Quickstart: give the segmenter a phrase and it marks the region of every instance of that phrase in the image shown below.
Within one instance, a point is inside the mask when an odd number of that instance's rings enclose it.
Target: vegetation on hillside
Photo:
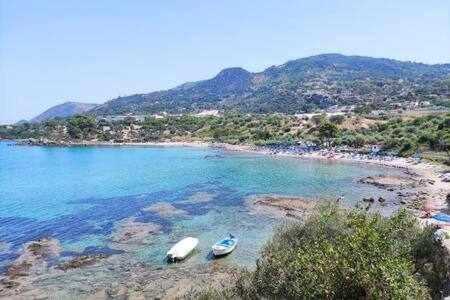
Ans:
[[[226,290],[208,290],[202,292],[196,297],[206,299],[388,299],[439,299],[449,292],[450,268],[450,255],[445,247],[433,237],[434,229],[420,227],[415,218],[403,210],[389,218],[359,210],[345,210],[333,204],[327,204],[322,206],[303,223],[293,223],[281,227],[263,249],[261,258],[257,261],[256,270],[244,271],[237,275],[236,282]]]
[[[450,64],[430,65],[392,60],[357,56],[347,56],[336,54],[323,54],[290,61],[280,66],[273,66],[259,73],[252,73],[240,68],[229,68],[221,71],[213,78],[200,81],[187,83],[172,89],[144,94],[137,94],[113,99],[95,108],[90,112],[94,115],[135,114],[160,113],[164,112],[173,113],[197,112],[206,109],[216,109],[227,111],[258,113],[283,113],[290,114],[314,111],[336,105],[342,106],[357,105],[389,109],[397,106],[422,104],[442,106],[448,105],[450,97]]]
[[[398,154],[402,156],[409,156],[413,154],[418,150],[427,151],[427,150],[445,152],[450,150],[450,114],[438,116],[432,115],[421,117],[401,119],[402,118],[394,118],[382,122],[378,122],[368,128],[363,128],[355,130],[342,129],[336,141],[338,145],[342,144],[357,147],[367,144],[383,144],[385,149],[390,149],[398,151]]]
[[[191,115],[173,116],[161,118],[149,117],[140,122],[130,117],[121,121],[111,122],[104,119],[97,120],[88,116],[76,116],[68,119],[52,120],[40,124],[24,123],[13,126],[0,126],[0,138],[41,138],[59,142],[76,141],[144,142],[165,141],[197,141],[239,144],[247,144],[281,146],[301,144],[308,144],[326,147],[345,146],[360,149],[369,145],[380,144],[385,151],[404,156],[414,155],[418,151],[422,153],[437,153],[450,163],[450,114],[432,115],[427,116],[370,120],[359,116],[336,115],[329,117],[322,115],[315,115],[309,119],[276,114],[265,115],[227,114],[220,117],[211,116],[201,117]]]

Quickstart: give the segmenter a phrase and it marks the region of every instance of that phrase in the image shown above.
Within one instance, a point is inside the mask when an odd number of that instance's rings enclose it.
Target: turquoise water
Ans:
[[[65,255],[69,256],[90,253],[107,252],[119,255],[124,252],[132,252],[136,260],[159,264],[163,263],[164,254],[173,243],[184,236],[191,235],[200,238],[200,252],[190,259],[189,263],[204,262],[210,259],[208,252],[214,242],[232,232],[239,238],[240,242],[235,254],[228,259],[242,265],[253,260],[264,241],[269,238],[273,228],[279,221],[268,216],[254,215],[246,205],[246,198],[252,195],[269,193],[301,196],[311,198],[334,198],[342,196],[349,202],[355,202],[365,196],[380,195],[384,192],[374,187],[359,184],[355,181],[360,177],[394,171],[374,166],[346,163],[328,163],[319,161],[290,158],[277,158],[251,154],[225,153],[214,149],[139,147],[77,147],[71,148],[12,146],[2,141],[0,148],[0,242],[9,246],[0,251],[0,265],[6,265],[17,256],[23,243],[45,237],[54,237],[62,243]],[[111,242],[111,235],[115,227],[120,221],[131,217],[137,222],[157,224],[161,229],[160,233],[149,237],[143,245],[118,245]],[[146,208],[157,202],[168,203],[181,210],[183,214],[164,216]]]

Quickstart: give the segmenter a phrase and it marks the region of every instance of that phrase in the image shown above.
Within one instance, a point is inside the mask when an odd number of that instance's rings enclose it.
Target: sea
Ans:
[[[24,243],[45,238],[56,239],[62,247],[59,260],[82,255],[104,254],[114,256],[127,255],[127,260],[133,260],[162,268],[169,268],[164,255],[172,245],[184,237],[193,236],[200,240],[198,251],[186,261],[190,264],[206,264],[213,261],[210,249],[213,243],[231,233],[239,239],[238,247],[232,254],[223,259],[224,263],[239,266],[253,266],[264,244],[272,237],[275,228],[284,222],[274,216],[255,212],[248,201],[253,197],[265,194],[302,197],[314,201],[342,197],[347,205],[354,205],[364,197],[379,196],[389,197],[385,191],[373,186],[358,183],[358,179],[368,176],[399,172],[393,169],[374,165],[334,161],[327,161],[224,151],[210,148],[186,147],[102,146],[80,147],[56,147],[22,146],[10,141],[2,141],[0,145],[0,273],[4,274],[9,266],[22,252]],[[152,224],[157,230],[140,241],[113,238],[124,224],[137,224],[138,229],[143,224]]]

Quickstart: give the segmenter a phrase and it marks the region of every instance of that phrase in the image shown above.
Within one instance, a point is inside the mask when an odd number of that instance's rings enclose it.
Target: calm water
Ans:
[[[192,235],[200,238],[200,251],[190,259],[190,263],[209,261],[208,250],[213,242],[232,231],[241,241],[237,249],[227,260],[240,264],[252,263],[263,242],[269,237],[273,227],[278,221],[272,218],[251,213],[245,204],[247,196],[268,193],[309,197],[334,198],[342,195],[350,202],[359,200],[364,196],[384,194],[381,190],[356,183],[359,177],[395,171],[373,166],[345,163],[329,163],[291,158],[274,158],[249,154],[224,153],[210,149],[141,147],[55,148],[10,146],[0,142],[0,242],[0,266],[5,266],[18,256],[22,243],[44,237],[58,238],[64,248],[63,256],[71,256],[85,253],[109,252],[118,255],[123,251],[132,252],[136,260],[163,265],[164,254],[172,244],[183,236]],[[151,222],[161,226],[162,232],[151,237],[145,245],[134,247],[119,247],[111,242],[110,236],[119,221],[131,217],[140,222]],[[162,216],[145,208],[157,202],[167,202],[187,213],[174,216]]]

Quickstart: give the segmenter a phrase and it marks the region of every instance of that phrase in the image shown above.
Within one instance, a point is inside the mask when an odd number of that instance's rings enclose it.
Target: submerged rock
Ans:
[[[30,271],[38,269],[46,268],[47,264],[47,260],[55,258],[59,256],[62,249],[58,240],[54,239],[40,239],[42,240],[27,242],[29,243],[24,244],[23,251],[22,253],[8,269],[8,276],[14,277],[27,275]]]
[[[37,258],[37,259],[41,258],[55,257],[59,255],[62,250],[61,246],[58,240],[54,239],[41,239],[41,240],[29,242],[30,243],[25,244],[25,255],[32,258]]]
[[[185,215],[189,214],[185,211],[177,208],[171,204],[166,202],[159,202],[143,209],[143,211],[153,212],[156,213],[162,217],[166,217],[165,218],[174,216]]]
[[[387,189],[391,191],[395,188],[412,188],[416,187],[420,184],[426,184],[423,182],[419,183],[414,179],[410,177],[399,176],[385,175],[380,175],[376,176],[369,176],[361,179],[357,182],[361,183],[373,185],[377,187]]]
[[[105,254],[98,254],[96,255],[85,255],[77,257],[74,258],[66,262],[59,264],[57,268],[66,271],[66,270],[80,268],[85,266],[89,266],[94,264],[100,260],[105,258],[109,256]]]
[[[11,245],[10,244],[6,242],[0,241],[0,254],[9,252],[9,251],[11,247]]]
[[[58,240],[54,239],[42,239],[25,243],[21,254],[8,268],[6,272],[6,277],[1,280],[0,285],[0,292],[4,292],[10,289],[14,289],[26,282],[18,279],[26,277],[32,275],[37,275],[45,273],[48,269],[48,262],[53,259],[57,258],[61,254],[62,249]]]
[[[161,228],[160,224],[137,222],[134,217],[131,218],[127,218],[122,220],[115,225],[114,231],[111,236],[111,241],[118,243],[144,243],[146,238],[152,235],[160,233]]]
[[[212,201],[217,195],[216,193],[202,192],[197,192],[190,196],[189,196],[187,200],[183,201],[183,203],[188,203],[193,204],[200,203],[204,203]]]
[[[298,197],[291,197],[272,195],[261,195],[259,196],[254,196],[250,198],[251,205],[256,206],[264,207],[272,209],[276,209],[278,213],[283,212],[285,217],[300,219],[304,217],[306,213],[307,213],[315,206],[316,202],[302,198]]]

